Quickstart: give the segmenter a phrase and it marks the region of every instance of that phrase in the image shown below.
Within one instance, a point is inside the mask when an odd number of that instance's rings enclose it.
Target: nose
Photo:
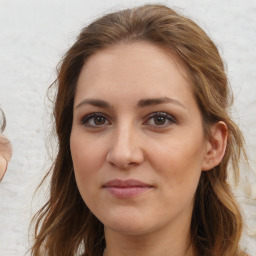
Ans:
[[[140,141],[138,133],[132,127],[122,126],[124,127],[117,128],[115,132],[113,132],[112,140],[110,146],[107,156],[107,161],[113,166],[117,167],[121,169],[128,169],[132,167],[137,166],[143,162],[144,160],[144,155]]]

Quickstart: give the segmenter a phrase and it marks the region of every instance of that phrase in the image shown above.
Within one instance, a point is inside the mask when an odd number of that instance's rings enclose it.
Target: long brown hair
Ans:
[[[76,41],[66,54],[63,59],[58,70],[58,77],[55,83],[57,87],[54,109],[55,127],[58,140],[58,152],[50,172],[51,178],[49,199],[39,212],[34,216],[35,226],[35,240],[32,250],[32,255],[75,255],[80,248],[86,256],[101,256],[105,246],[103,224],[99,222],[86,206],[79,193],[74,175],[69,143],[73,116],[73,104],[77,81],[81,70],[87,58],[99,50],[122,42],[126,43],[138,41],[146,41],[164,47],[179,57],[187,68],[194,94],[202,115],[205,135],[211,137],[209,126],[221,120],[225,122],[229,132],[226,152],[222,161],[218,166],[207,172],[202,172],[197,191],[191,226],[191,240],[199,255],[216,256],[240,256],[245,254],[238,248],[243,224],[240,212],[227,181],[227,173],[229,162],[234,175],[238,181],[239,173],[238,163],[241,155],[244,151],[244,139],[238,127],[231,119],[228,112],[232,102],[232,97],[225,72],[222,60],[215,45],[202,29],[192,21],[163,5],[145,5],[108,14],[98,19],[82,30]]]

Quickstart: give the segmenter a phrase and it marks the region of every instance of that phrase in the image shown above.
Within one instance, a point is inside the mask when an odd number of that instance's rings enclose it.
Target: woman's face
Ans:
[[[74,104],[74,115],[70,143],[75,175],[78,188],[85,203],[100,221],[104,224],[106,229],[126,234],[145,234],[165,228],[174,228],[178,230],[184,227],[189,228],[194,201],[194,198],[201,172],[204,168],[204,160],[206,152],[206,142],[204,137],[201,116],[184,69],[180,61],[173,55],[160,47],[140,42],[131,44],[122,44],[99,51],[87,60],[80,74],[77,86]]]

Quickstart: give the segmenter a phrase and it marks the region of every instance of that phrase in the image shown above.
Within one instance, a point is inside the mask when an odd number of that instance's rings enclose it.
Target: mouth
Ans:
[[[107,182],[103,184],[102,188],[104,189],[112,195],[118,198],[122,198],[122,199],[135,197],[140,195],[152,189],[153,187],[152,185],[136,180],[133,179],[125,180],[114,179]]]

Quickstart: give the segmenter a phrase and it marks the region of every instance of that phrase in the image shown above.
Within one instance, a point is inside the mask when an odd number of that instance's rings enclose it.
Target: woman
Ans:
[[[0,108],[0,110],[2,117],[2,124],[0,128],[0,181],[2,180],[5,174],[7,169],[8,163],[10,161],[12,154],[11,144],[10,144],[9,140],[2,135],[2,133],[4,130],[6,125],[6,121],[5,116],[2,110]]]
[[[89,256],[104,255],[112,256],[129,255],[179,255],[236,256],[247,255],[238,247],[243,224],[240,212],[227,181],[227,172],[228,162],[232,165],[234,177],[238,180],[238,163],[240,156],[244,151],[242,134],[228,114],[232,99],[222,61],[216,47],[202,29],[189,19],[162,5],[146,5],[106,15],[83,29],[77,40],[64,57],[59,69],[54,115],[59,145],[58,154],[51,170],[51,187],[49,200],[35,217],[35,242],[32,249],[32,255],[74,255],[78,253]]]

